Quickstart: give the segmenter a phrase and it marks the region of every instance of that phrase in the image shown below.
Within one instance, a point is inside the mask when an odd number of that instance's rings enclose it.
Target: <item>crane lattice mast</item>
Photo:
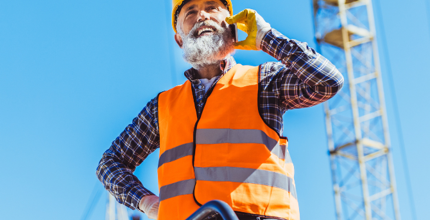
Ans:
[[[318,43],[319,52],[332,61],[345,77],[345,86],[334,98],[325,103],[326,127],[328,138],[333,186],[335,198],[337,220],[352,219],[393,219],[400,220],[400,216],[390,147],[390,142],[377,46],[372,4],[372,0],[313,0],[314,12],[315,35]]]

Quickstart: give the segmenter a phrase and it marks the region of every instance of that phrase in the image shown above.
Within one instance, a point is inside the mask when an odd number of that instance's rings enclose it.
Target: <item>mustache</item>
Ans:
[[[225,31],[227,29],[222,27],[222,26],[215,22],[211,20],[207,20],[195,24],[193,28],[190,30],[189,35],[189,36],[194,38],[197,37],[197,29],[203,26],[210,26],[214,27],[217,33],[221,33]]]
[[[204,21],[195,23],[191,30],[186,34],[183,33],[180,28],[178,29],[179,33],[182,37],[183,41],[183,56],[184,60],[192,65],[194,69],[199,69],[207,65],[211,65],[219,63],[223,59],[228,55],[234,52],[233,38],[232,36],[231,27],[227,25],[219,24],[212,20],[208,20]],[[202,28],[202,26],[210,26],[213,30],[213,34],[205,36],[198,37],[198,31],[197,30]]]

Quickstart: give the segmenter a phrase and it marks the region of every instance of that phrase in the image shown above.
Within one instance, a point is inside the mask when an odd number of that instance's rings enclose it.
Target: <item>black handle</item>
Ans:
[[[185,220],[202,220],[209,215],[215,213],[217,213],[221,215],[222,219],[227,220],[239,220],[235,213],[230,206],[226,203],[222,201],[218,200],[213,200],[208,202],[202,206],[189,217]]]

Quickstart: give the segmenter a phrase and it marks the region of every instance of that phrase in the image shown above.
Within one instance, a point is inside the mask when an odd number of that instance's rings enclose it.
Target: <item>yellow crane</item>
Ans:
[[[373,12],[371,0],[313,0],[315,33],[320,53],[333,62],[344,75],[346,80],[344,88],[337,97],[325,103],[326,127],[330,156],[331,168],[336,208],[336,216],[338,220],[349,219],[393,219],[400,220],[399,209],[392,158],[390,151],[390,142],[380,67]]]

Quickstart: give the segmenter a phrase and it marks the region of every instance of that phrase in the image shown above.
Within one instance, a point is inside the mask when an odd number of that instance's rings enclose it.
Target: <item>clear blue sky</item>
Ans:
[[[102,188],[95,175],[95,170],[103,152],[140,111],[150,99],[158,93],[184,81],[183,72],[190,66],[182,60],[180,49],[175,45],[170,20],[170,1],[144,1],[130,0],[126,1],[76,0],[71,1],[45,0],[32,1],[16,0],[12,1],[0,0],[0,219],[54,219],[75,220],[81,218],[94,187]],[[392,75],[387,75],[386,57],[381,57],[386,95],[393,89],[388,83],[388,76],[393,78],[398,100],[418,219],[427,219],[430,214],[429,204],[430,192],[429,162],[430,146],[429,142],[430,108],[428,97],[430,36],[425,0],[402,1],[398,0],[379,0],[387,37],[386,41],[391,59]],[[302,219],[334,219],[334,207],[322,105],[311,108],[287,112],[285,116],[285,134],[290,140],[290,150],[296,169],[296,179]],[[314,47],[311,1],[271,0],[267,1],[233,0],[235,14],[245,8],[255,9],[275,28],[288,37],[307,42]],[[403,219],[411,219],[405,179],[391,97],[387,96],[387,103],[392,145],[401,210]],[[157,193],[156,172],[158,154],[153,154],[137,169],[135,173],[148,188]],[[275,60],[262,52],[238,51],[235,56],[239,63],[254,65]],[[90,219],[104,219],[106,196],[104,192]],[[378,34],[381,30],[381,21],[377,15]]]

